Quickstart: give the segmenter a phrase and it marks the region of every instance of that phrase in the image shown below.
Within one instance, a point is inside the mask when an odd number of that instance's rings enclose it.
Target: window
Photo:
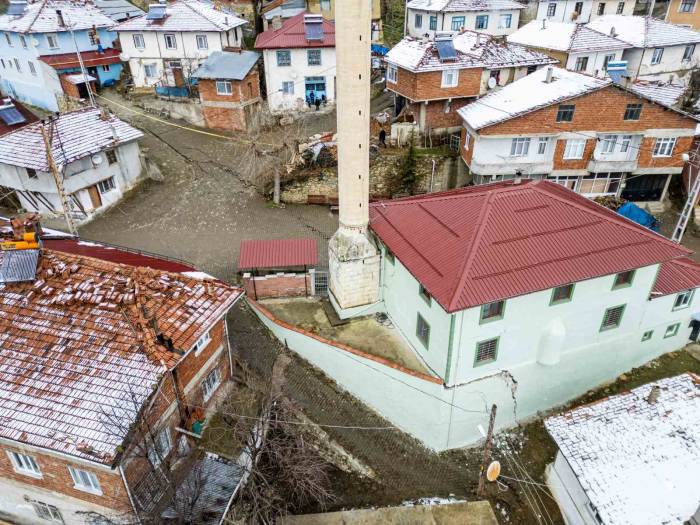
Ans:
[[[37,501],[32,501],[31,503],[37,516],[42,519],[55,522],[64,523],[62,516],[58,508],[52,505],[43,502]]]
[[[157,68],[156,64],[145,64],[144,66],[145,76],[148,78],[156,78],[157,76]]]
[[[211,336],[210,331],[208,331],[200,337],[195,344],[193,348],[195,355],[199,354],[208,344],[211,340]]]
[[[220,383],[221,379],[220,373],[218,368],[216,368],[207,375],[202,383],[202,387],[204,399],[205,402],[211,397],[216,389]]]
[[[556,122],[572,122],[573,120],[575,109],[575,105],[561,104],[563,105],[559,105],[556,117]]]
[[[165,44],[166,49],[177,49],[177,45],[176,38],[175,34],[164,34],[164,38]]]
[[[586,139],[568,139],[566,141],[563,156],[564,159],[582,159],[584,152],[586,143]]]
[[[27,49],[27,45],[26,38],[22,35],[19,36],[21,45],[24,49]]]
[[[28,61],[28,64],[30,72],[34,77],[35,75],[36,77],[37,73],[34,63],[32,61]]]
[[[216,80],[216,91],[218,95],[223,95],[227,96],[232,95],[232,84],[230,81],[226,81]]]
[[[169,429],[166,427],[153,437],[153,443],[148,446],[147,454],[150,462],[153,466],[158,466],[168,455],[171,449],[171,442]]]
[[[100,194],[104,194],[115,189],[115,184],[114,177],[111,177],[102,181],[97,184]]]
[[[106,64],[101,66],[103,71],[105,72],[109,72],[110,70],[110,65],[108,64]]]
[[[557,7],[556,3],[549,3],[547,9],[547,16],[550,17],[554,17],[556,13],[556,9]]]
[[[415,14],[414,20],[414,24],[415,28],[422,28],[423,21],[423,17],[422,14]]]
[[[575,71],[584,71],[587,69],[588,63],[588,57],[579,57],[576,59],[575,66]]]
[[[506,29],[511,27],[512,25],[512,14],[501,14],[499,20],[499,28],[502,29]]]
[[[5,38],[7,43],[9,47],[13,47],[13,43],[11,38],[9,34],[10,33],[5,33]]]
[[[692,300],[694,292],[692,291],[687,291],[679,293],[676,297],[674,303],[673,310],[677,310],[687,308],[690,304]]]
[[[464,27],[465,23],[465,18],[466,17],[462,16],[451,17],[451,27],[452,31],[458,31]]]
[[[641,115],[642,108],[642,104],[627,104],[624,115],[624,120],[639,120]]]
[[[579,177],[577,176],[565,176],[559,175],[557,176],[552,176],[548,177],[548,180],[563,186],[575,192],[578,183]]]
[[[600,2],[598,5],[597,14],[600,15],[604,15],[605,11],[605,4],[604,2]]]
[[[208,42],[207,35],[198,34],[197,36],[196,34],[196,41],[197,49],[204,50],[208,49]]]
[[[21,67],[18,59],[16,58],[14,58],[14,62],[17,72],[21,72]]]
[[[3,69],[7,68],[6,67],[4,59],[1,59],[0,57],[0,64],[1,64]]]
[[[430,326],[420,314],[417,314],[416,336],[423,344],[427,349],[429,346]]]
[[[617,6],[616,14],[623,14],[625,3],[623,2],[619,2]]]
[[[396,66],[394,65],[388,65],[387,68],[387,81],[392,83],[396,83],[398,78],[398,70]]]
[[[642,336],[641,340],[642,342],[647,341],[651,339],[653,335],[653,330],[649,330],[651,331],[645,331]]]
[[[609,63],[610,62],[615,60],[615,54],[608,54],[604,56],[603,69],[607,71]]]
[[[108,162],[109,166],[117,163],[117,159],[116,150],[106,150],[106,155]]]
[[[627,152],[630,148],[632,140],[632,135],[623,135],[622,138],[620,145],[620,151],[623,152]]]
[[[287,67],[291,66],[291,52],[288,50],[277,50],[276,54],[277,66],[280,67]]]
[[[419,286],[419,294],[424,301],[429,305],[431,305],[431,301],[432,301],[431,297],[429,293],[421,283]]]
[[[499,338],[495,338],[477,343],[474,362],[474,366],[490,363],[496,361],[498,348]]]
[[[537,153],[540,155],[544,155],[546,152],[547,146],[549,141],[548,137],[540,137],[538,140],[538,146]]]
[[[634,278],[635,273],[634,269],[629,271],[623,272],[616,275],[613,285],[613,290],[617,289],[631,286]]]
[[[92,30],[88,31],[88,37],[90,45],[96,45],[98,42],[97,34]]]
[[[320,7],[322,11],[330,11],[331,9],[331,0],[320,0]]]
[[[42,474],[39,466],[33,456],[28,455],[21,453],[12,451],[8,451],[8,454],[13,465],[15,471],[23,474],[37,477],[41,477]]]
[[[290,81],[287,81],[282,83],[282,92],[285,94],[293,95],[294,93],[294,82]]]
[[[693,12],[695,7],[695,0],[681,0],[681,2],[679,8],[679,12],[688,13]]]
[[[622,174],[618,172],[612,173],[599,173],[587,175],[582,177],[579,186],[578,191],[585,195],[591,196],[612,194],[616,194],[619,188]]]
[[[601,143],[601,152],[604,154],[610,154],[614,152],[615,144],[616,146],[617,136],[615,135],[604,135],[599,139]]]
[[[476,19],[475,28],[478,29],[487,29],[488,27],[488,22],[489,16],[487,15],[477,15]],[[463,19],[465,17],[461,17],[463,21]],[[454,17],[453,20],[454,22]]]
[[[481,310],[480,319],[480,323],[483,322],[499,320],[503,318],[505,306],[505,301],[498,301],[484,305],[482,305]]]
[[[580,15],[582,12],[583,6],[583,2],[576,2],[574,8],[574,12],[578,15]]]
[[[454,87],[458,85],[458,78],[459,70],[443,70],[442,75],[442,82],[441,87],[446,88],[450,87]]]
[[[318,66],[322,65],[322,61],[321,50],[317,49],[313,50],[307,50],[307,62],[309,66]]]
[[[92,472],[87,471],[69,466],[68,468],[74,483],[75,488],[88,492],[101,494],[101,488],[97,476]]]
[[[510,155],[513,156],[527,156],[529,151],[530,138],[516,138],[512,139]]]
[[[46,34],[46,38],[48,47],[51,49],[55,49],[59,47],[58,38],[56,34],[54,33],[48,33],[50,34]]]
[[[604,314],[600,329],[600,331],[610,330],[619,327],[622,319],[625,308],[625,305],[622,305],[607,309]]]
[[[430,16],[429,25],[429,29],[435,31],[433,30],[437,30],[437,16]]]
[[[28,178],[35,179],[38,177],[37,174],[36,170],[32,168],[26,168],[26,173],[27,171]]]
[[[134,47],[137,49],[144,49],[145,47],[145,43],[143,35],[144,34],[136,33],[132,35],[132,36]]]
[[[680,327],[680,323],[676,323],[668,326],[664,334],[664,338],[668,338],[677,335]]]
[[[673,150],[676,142],[676,138],[657,138],[655,144],[653,152],[653,157],[668,157],[672,156]]]
[[[696,45],[694,44],[690,44],[685,46],[684,54],[682,60],[687,62],[691,60],[695,51]]]
[[[562,286],[553,289],[552,296],[551,295],[550,305],[554,305],[563,303],[571,301],[573,293],[574,288],[574,284],[570,284]]]
[[[657,65],[661,63],[664,49],[662,48],[655,48],[652,55],[651,62],[652,65]]]

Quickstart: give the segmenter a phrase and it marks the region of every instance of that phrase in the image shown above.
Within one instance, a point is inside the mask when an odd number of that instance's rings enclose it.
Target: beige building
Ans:
[[[692,28],[696,30],[700,30],[700,10],[698,9],[697,0],[670,0],[664,21],[671,23]]]

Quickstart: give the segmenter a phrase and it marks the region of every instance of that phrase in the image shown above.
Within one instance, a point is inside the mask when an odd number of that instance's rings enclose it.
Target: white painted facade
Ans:
[[[73,208],[77,219],[89,220],[121,199],[124,193],[135,186],[142,174],[139,146],[137,142],[131,142],[115,147],[116,162],[110,163],[105,150],[90,157],[83,158],[68,164],[64,170],[64,187],[66,194],[71,195]],[[62,213],[62,207],[53,177],[50,172],[37,171],[32,174],[24,167],[0,163],[0,185],[14,190],[23,207],[29,211],[37,211],[45,214]],[[95,208],[88,189],[95,186],[100,195],[101,205]],[[87,215],[79,213],[81,206]]]
[[[633,0],[609,0],[605,1],[591,0],[585,0],[581,1],[573,0],[539,0],[538,5],[536,19],[539,20],[546,19],[558,22],[566,22],[587,23],[603,15],[618,14],[629,16],[633,15],[635,3]]]
[[[263,53],[268,104],[271,111],[278,112],[303,109],[306,105],[307,80],[314,78],[323,78],[327,103],[334,103],[336,98],[336,53],[335,48],[326,47],[324,48],[304,48],[279,50],[275,49],[265,49]],[[309,65],[308,50],[321,50],[321,65]],[[291,58],[290,65],[278,65],[278,51],[289,51]],[[289,86],[293,86],[291,93]]]
[[[606,57],[608,57],[607,61],[618,61],[623,59],[623,50],[619,49],[613,50],[593,52],[585,52],[569,53],[566,62],[565,68],[569,70],[576,71],[601,78],[604,78],[608,75],[605,67],[606,63]],[[586,67],[583,69],[576,69],[580,59],[587,59]]]
[[[600,525],[600,522],[593,512],[590,500],[570,466],[561,452],[557,451],[555,461],[547,466],[545,474],[547,483],[561,510],[566,525]]]
[[[521,9],[512,9],[458,12],[442,12],[428,11],[408,8],[406,22],[406,36],[421,37],[427,34],[433,38],[437,32],[458,31],[462,28],[497,36],[509,35],[518,29]],[[488,17],[485,28],[477,27],[477,19],[480,15]]]
[[[661,60],[656,64],[654,60],[655,54],[655,48],[635,48],[624,50],[623,59],[627,61],[627,72],[632,78],[649,80],[656,79],[667,82],[672,81],[676,83],[686,83],[689,77],[688,73],[700,65],[700,45],[690,44],[684,45],[669,46],[657,49],[662,49]],[[687,46],[689,59],[684,59]]]

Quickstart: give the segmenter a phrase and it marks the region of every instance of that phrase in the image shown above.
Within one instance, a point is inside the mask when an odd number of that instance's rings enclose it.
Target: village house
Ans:
[[[248,51],[230,52],[223,51],[212,53],[192,75],[198,82],[198,90],[206,127],[228,131],[246,131],[253,123],[254,116],[260,111],[262,99],[260,95],[260,81],[257,66],[260,57],[259,53]]]
[[[567,525],[609,525],[678,523],[698,523],[691,517],[700,515],[695,475],[700,468],[700,376],[687,373],[678,376],[662,379],[546,419],[545,427],[557,446],[555,461],[547,467],[546,478]]]
[[[700,50],[696,49],[700,41],[700,32],[672,24],[650,17],[608,15],[598,18],[590,23],[588,27],[612,36],[633,46],[623,51],[623,58],[627,63],[627,76],[636,79],[657,79],[669,82],[677,81],[686,82],[688,73],[697,66],[700,60]]]
[[[697,4],[696,0],[670,0],[667,5],[667,10],[665,18],[666,22],[698,30],[700,30],[700,11],[697,10]]]
[[[412,114],[422,133],[460,131],[461,121],[457,111],[478,97],[525,76],[543,66],[555,64],[556,60],[542,53],[514,44],[499,42],[493,37],[472,31],[464,31],[454,35],[450,34],[440,35],[433,39],[406,37],[390,50],[385,58],[387,64],[386,81],[387,89],[395,94],[395,113]]]
[[[241,49],[243,40],[242,26],[248,23],[232,12],[198,0],[176,0],[150,4],[148,14],[127,20],[116,26],[122,48],[122,59],[128,64],[135,87],[186,88],[191,82],[191,75],[210,54],[217,51],[233,51]],[[167,93],[173,95],[182,94],[178,90],[166,89]]]
[[[341,0],[306,0],[307,4],[307,10],[309,13],[322,15],[326,19],[335,21],[336,1],[343,1]],[[373,42],[377,42],[381,41],[383,37],[382,18],[381,8],[382,4],[381,0],[371,0],[371,37]]]
[[[553,22],[542,19],[530,22],[507,37],[508,42],[518,44],[540,51],[557,60],[566,69],[594,76],[603,77],[607,75],[608,63],[622,60],[624,50],[632,48],[632,45],[595,30],[587,25],[570,22]]]
[[[8,133],[24,126],[30,123],[36,122],[38,118],[19,102],[8,97],[0,99],[0,136],[4,135]]]
[[[71,214],[79,221],[87,220],[116,202],[141,178],[142,168],[137,140],[143,136],[141,132],[116,117],[97,108],[92,107],[62,114],[46,123],[36,122],[25,126],[0,137],[0,187],[14,194],[19,207],[32,211],[50,214],[63,214],[63,208],[47,154],[43,132],[51,143],[51,152],[67,196]]]
[[[218,392],[223,391],[232,374],[232,357],[227,335],[226,314],[241,296],[241,291],[211,278],[205,278],[188,265],[138,253],[59,236],[40,240],[38,249],[0,251],[0,324],[0,389],[3,393],[3,424],[0,430],[0,516],[17,524],[56,523],[72,524],[134,522],[134,515],[153,517],[164,494],[170,494],[178,469],[186,468],[199,433]],[[4,241],[25,237],[32,227],[22,220],[13,220],[13,232],[4,231]],[[228,499],[216,509],[222,513]]]
[[[307,8],[306,0],[285,0],[281,2],[272,2],[262,7],[261,12],[263,27],[263,32],[272,28],[276,30],[280,28],[283,21],[302,13],[306,12]]]
[[[271,111],[278,112],[313,107],[314,100],[322,101],[324,105],[335,101],[336,85],[335,25],[321,16],[301,13],[281,23],[280,29],[265,31],[257,36],[255,48],[263,52],[268,106]]]
[[[564,22],[587,23],[605,15],[620,15],[629,16],[633,15],[635,7],[635,0],[538,0],[536,20],[546,19],[555,22]]]
[[[5,94],[25,103],[53,112],[65,107],[64,97],[79,99],[88,99],[88,82],[93,90],[103,86],[113,85],[119,77],[122,69],[118,50],[114,46],[117,35],[112,29],[115,23],[91,3],[69,0],[52,0],[31,3],[13,0],[5,14],[0,16],[0,90]],[[81,59],[87,73],[87,78],[81,71]]]
[[[464,123],[461,153],[475,184],[515,178],[546,178],[589,197],[616,196],[645,205],[656,211],[663,210],[671,176],[682,173],[685,163],[683,157],[690,149],[698,122],[692,116],[605,79],[600,79],[557,68],[536,72],[460,110]]]
[[[409,0],[406,5],[405,35],[419,38],[424,36],[433,37],[438,33],[449,31],[457,32],[465,29],[497,36],[507,35],[517,30],[519,23],[521,10],[525,9],[525,5],[512,0]]]

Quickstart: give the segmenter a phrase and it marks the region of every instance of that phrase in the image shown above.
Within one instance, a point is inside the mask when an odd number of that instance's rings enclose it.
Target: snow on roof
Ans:
[[[168,31],[185,32],[204,31],[223,32],[247,24],[245,20],[241,19],[232,11],[224,7],[217,8],[213,4],[198,0],[175,0],[166,4],[166,17],[162,19],[151,20],[147,19],[145,14],[141,16],[127,20],[115,27],[116,31]]]
[[[387,62],[414,72],[420,72],[450,69],[483,68],[490,69],[498,69],[507,67],[554,64],[558,61],[538,51],[530,50],[520,45],[501,42],[491,36],[471,31],[465,31],[464,33],[455,35],[452,41],[457,54],[457,60],[441,61],[434,40],[409,37],[404,38],[388,52],[385,58]]]
[[[0,31],[27,33],[38,33],[68,31],[71,27],[74,30],[84,30],[94,28],[110,28],[114,26],[114,21],[107,16],[91,3],[67,0],[49,0],[28,3],[23,14],[19,16],[6,15],[0,15]],[[62,24],[56,10],[60,10],[65,24]]]
[[[66,165],[74,161],[110,148],[141,138],[144,134],[112,114],[103,119],[100,108],[87,108],[59,115],[51,126],[54,134],[51,138],[53,157],[58,166]],[[0,137],[0,163],[30,168],[40,171],[48,171],[49,167],[41,129],[44,123],[36,122]]]
[[[602,276],[658,264],[689,255],[687,249],[558,184],[546,181],[525,181],[518,183],[494,183],[440,193],[373,203],[370,208],[370,226],[387,247],[443,308],[450,313],[489,303]]]
[[[185,352],[226,313],[241,295],[241,291],[218,281],[200,281],[179,274],[120,264],[44,248],[40,259],[36,281],[0,286],[0,437],[106,464],[113,463],[116,448],[124,439],[106,422],[106,416],[116,416],[132,422],[137,409],[153,392],[163,373],[177,364]],[[172,351],[166,347],[164,341],[172,341]]]
[[[142,15],[145,12],[127,0],[94,0],[94,5],[109,17],[116,22]]]
[[[609,35],[613,29],[616,38],[639,48],[648,48],[681,45],[700,42],[700,32],[681,26],[672,24],[650,17],[615,15],[604,15],[590,22],[588,27]]]
[[[534,47],[569,52],[587,52],[623,49],[633,47],[627,43],[595,30],[584,24],[556,22],[534,20],[520,28],[515,32],[507,37],[508,42]]]
[[[607,525],[629,525],[650,524],[682,525],[698,508],[697,474],[700,470],[700,378],[692,374],[684,374],[644,385],[622,394],[616,395],[545,420],[545,426],[564,456],[601,519]],[[653,387],[658,387],[659,396],[657,402],[649,402],[647,398]]]
[[[194,78],[205,79],[226,79],[241,80],[245,78],[260,58],[260,53],[250,51],[232,52],[215,51],[209,56],[192,75]]]
[[[306,12],[301,13],[283,21],[281,28],[276,30],[270,29],[262,33],[258,34],[254,48],[259,49],[309,48],[331,47],[335,47],[335,26],[334,22],[322,18],[323,40],[308,40],[306,36],[305,25],[305,20]]]
[[[549,84],[546,80],[548,68],[543,68],[505,86],[498,91],[485,96],[462,108],[458,112],[462,118],[471,128],[475,130],[514,118],[535,110],[600,89],[612,83],[609,79],[601,79],[559,68],[552,68],[553,79]]]
[[[407,3],[407,8],[435,12],[454,12],[477,11],[512,10],[513,9],[524,9],[525,5],[512,0],[412,0]]]

